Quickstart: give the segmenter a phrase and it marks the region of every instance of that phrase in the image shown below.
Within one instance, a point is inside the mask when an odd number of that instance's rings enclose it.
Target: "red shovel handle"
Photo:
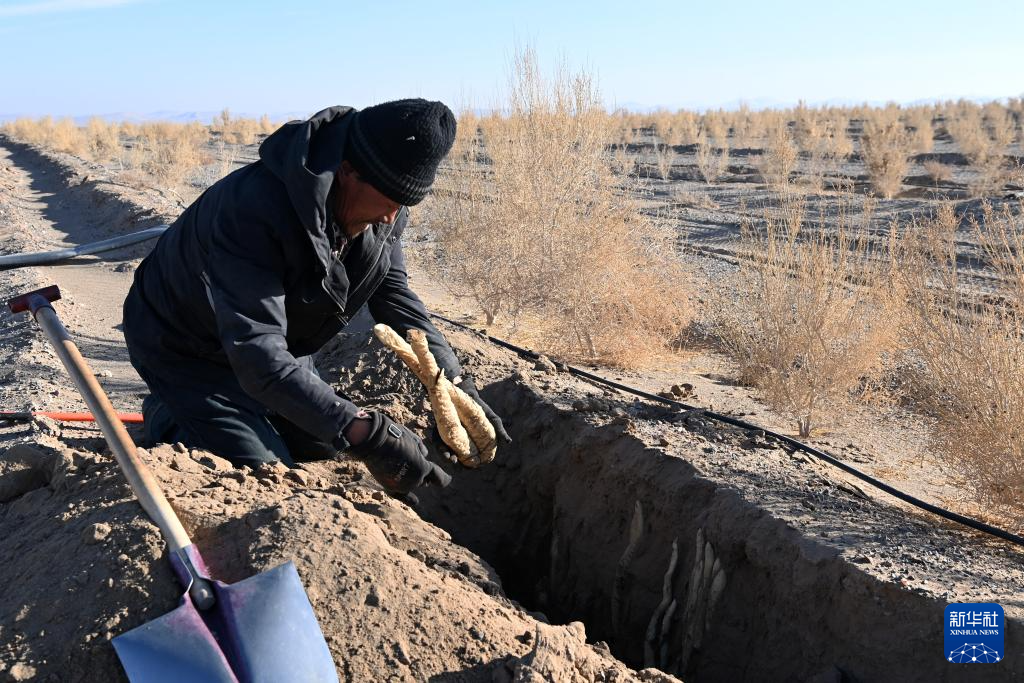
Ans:
[[[28,412],[8,411],[0,411],[0,418],[27,420],[35,416],[47,417],[58,421],[79,422],[95,422],[96,418],[92,413],[86,412],[61,412],[39,411]],[[116,417],[123,423],[127,424],[132,423],[143,423],[143,415],[140,413],[115,413]]]

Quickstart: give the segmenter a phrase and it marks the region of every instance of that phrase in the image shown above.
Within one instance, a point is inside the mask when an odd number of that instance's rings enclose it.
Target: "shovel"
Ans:
[[[221,682],[226,683],[337,682],[336,668],[294,564],[290,562],[230,585],[212,579],[199,553],[137,452],[136,448],[95,377],[50,304],[60,298],[58,287],[52,286],[21,295],[7,302],[12,313],[30,310],[45,333],[97,421],[121,469],[144,510],[160,529],[168,545],[172,568],[186,591],[176,609],[113,639],[113,644],[131,683]]]

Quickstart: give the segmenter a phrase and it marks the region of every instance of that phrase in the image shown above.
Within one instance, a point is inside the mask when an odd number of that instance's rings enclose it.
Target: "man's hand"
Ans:
[[[372,412],[356,418],[346,431],[346,437],[351,443],[350,452],[365,463],[371,474],[391,495],[414,504],[418,501],[411,492],[420,485],[435,484],[445,488],[452,478],[435,464],[428,461],[426,448],[421,439],[407,429],[398,425],[386,415],[378,412]]]

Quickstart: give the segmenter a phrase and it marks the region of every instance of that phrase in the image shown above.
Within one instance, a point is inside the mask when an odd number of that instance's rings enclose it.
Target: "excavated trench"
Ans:
[[[574,411],[561,409],[512,377],[488,387],[483,396],[515,427],[515,443],[504,449],[498,461],[456,481],[449,490],[424,496],[421,515],[450,532],[454,540],[479,554],[496,569],[509,596],[554,622],[583,621],[590,641],[606,641],[612,653],[633,667],[655,666],[689,681],[872,680],[956,680],[962,675],[941,656],[943,602],[879,580],[841,558],[838,550],[806,536],[743,497],[737,489],[701,476],[686,460],[646,446],[629,432],[624,420],[599,427]],[[1009,672],[989,667],[972,680],[997,680]],[[1008,669],[1022,664],[1005,660]]]

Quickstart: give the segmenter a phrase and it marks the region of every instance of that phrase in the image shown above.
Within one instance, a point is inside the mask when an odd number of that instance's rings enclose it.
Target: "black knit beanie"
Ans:
[[[456,118],[444,103],[417,99],[405,99],[379,104],[356,112],[350,128],[345,157],[366,181],[391,200],[406,206],[417,204],[424,198],[433,183],[438,165],[452,148],[456,130]]]

